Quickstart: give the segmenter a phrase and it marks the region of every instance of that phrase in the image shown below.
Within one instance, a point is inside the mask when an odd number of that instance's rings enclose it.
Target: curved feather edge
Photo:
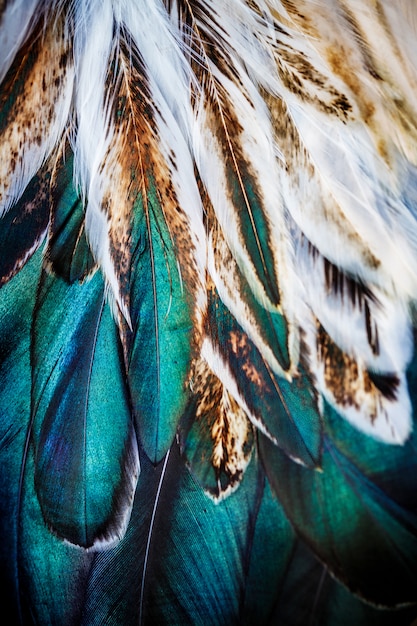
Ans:
[[[399,609],[387,609],[373,606],[354,595],[336,580],[330,573],[327,567],[316,558],[302,541],[298,539],[295,543],[288,564],[286,575],[277,593],[275,609],[270,624],[284,623],[290,626],[297,626],[301,624],[307,624],[311,626],[350,626],[353,622],[358,626],[410,626],[417,614],[416,606],[403,607]]]
[[[0,223],[1,243],[2,241],[0,264],[0,285],[4,284],[14,277],[38,249],[44,240],[46,235],[50,216],[49,187],[50,174],[46,166],[31,180],[17,203],[1,218]]]
[[[197,80],[197,85],[190,84],[194,118],[192,128],[193,152],[200,178],[235,258],[260,302],[268,308],[276,308],[280,302],[279,280],[280,248],[270,246],[272,239],[282,240],[282,217],[277,208],[278,198],[275,185],[275,155],[270,142],[271,128],[265,104],[259,95],[255,81],[248,77],[245,64],[253,67],[255,57],[265,63],[269,59],[256,37],[250,35],[249,23],[254,26],[254,32],[262,31],[262,22],[253,10],[237,2],[230,3],[192,2],[184,1],[175,4],[180,17],[178,37],[184,40],[185,53],[191,56],[191,66]],[[173,11],[173,24],[177,22],[178,14]],[[182,20],[190,27],[182,30]]]
[[[320,399],[316,394],[314,377],[309,364],[309,352],[307,346],[303,350],[298,374],[291,382],[275,375],[259,351],[220,300],[213,285],[208,291],[208,303],[203,325],[205,332],[202,343],[201,356],[232,397],[252,422],[254,426],[266,435],[294,461],[314,467],[320,464],[322,429]]]
[[[360,145],[361,135],[351,116],[354,105],[340,83],[323,74],[322,62],[314,49],[307,53],[296,30],[286,32],[277,43],[277,63],[285,66],[286,73],[282,74],[283,95],[278,97],[265,96],[271,111],[276,139],[285,159],[280,165],[280,176],[294,248],[294,296],[288,316],[295,317],[303,328],[317,374],[318,389],[333,406],[360,430],[389,443],[402,444],[410,435],[412,425],[409,396],[404,373],[412,352],[412,345],[409,303],[389,278],[383,278],[384,264],[351,208],[360,204],[372,223],[377,224],[389,238],[392,229],[388,211],[380,207],[383,201],[404,214],[404,201],[400,196],[394,201],[382,182],[377,187],[375,176],[364,167],[360,170],[363,178],[360,192],[345,181],[345,188],[349,190],[344,198],[339,195],[340,179],[334,186],[330,169],[336,163],[344,163],[344,159],[337,159],[335,150],[347,150],[355,137]],[[329,129],[329,140],[337,144],[333,151],[325,149],[315,137],[305,142],[305,120],[299,121],[308,109],[313,116],[324,116]],[[368,146],[370,166],[377,168],[380,156]],[[341,128],[341,135],[349,127],[349,136],[335,140],[330,127]],[[313,28],[307,16],[298,17],[297,28]],[[315,151],[324,149],[327,165],[323,166]],[[320,349],[324,344],[333,346],[330,351]],[[367,202],[362,197],[366,189],[370,193]],[[384,195],[385,200],[378,200],[377,194]],[[320,17],[315,26],[320,29]],[[350,155],[349,164],[356,159]],[[326,96],[334,103],[325,102]],[[332,154],[332,165],[327,155]],[[357,111],[359,121],[364,122]]]
[[[322,471],[317,472],[291,463],[279,449],[271,444],[265,437],[260,436],[261,456],[270,482],[296,531],[335,577],[339,580],[353,593],[377,606],[394,607],[416,601],[415,585],[416,575],[416,517],[414,512],[398,504],[354,465],[327,436],[324,441]],[[338,492],[338,506],[335,510],[330,494]]]
[[[251,457],[254,446],[254,430],[246,414],[229,393],[222,383],[213,373],[205,360],[194,361],[192,366],[191,397],[180,421],[178,432],[181,451],[192,474],[205,490],[208,495],[216,502],[230,495],[239,486]]]
[[[16,276],[0,289],[0,299],[0,461],[2,468],[2,479],[0,483],[0,527],[2,538],[0,545],[0,560],[2,564],[0,596],[8,621],[13,624],[54,623],[76,624],[82,610],[80,599],[83,595],[83,575],[87,573],[91,555],[55,537],[45,525],[34,487],[33,455],[25,452],[27,444],[26,433],[31,421],[30,408],[31,369],[30,358],[30,335],[36,292],[32,287],[38,283],[42,264],[42,250],[39,249]]]
[[[132,419],[126,385],[122,351],[118,337],[118,331],[105,300],[103,282],[99,273],[85,283],[69,285],[64,281],[43,271],[39,288],[32,332],[32,423],[30,433],[35,455],[35,485],[45,522],[54,533],[72,543],[89,548],[103,546],[116,541],[124,534],[129,518],[139,470],[136,436]],[[108,367],[112,370],[112,389],[108,389]],[[58,301],[63,309],[55,307]]]
[[[166,460],[155,467],[141,454],[142,477],[147,479],[139,482],[132,517],[126,536],[115,549],[96,554],[88,585],[88,600],[81,624],[117,623],[151,623],[226,625],[233,623],[250,624],[252,616],[257,615],[259,624],[267,624],[272,611],[276,590],[282,578],[293,541],[293,532],[278,502],[271,494],[255,457],[251,461],[240,488],[227,499],[216,504],[207,497],[188,472],[175,445]],[[278,557],[260,562],[257,557],[266,549]],[[147,564],[141,604],[137,605],[142,584],[145,559]],[[114,603],[111,598],[117,589],[118,602]]]
[[[181,75],[184,71],[182,58],[175,54],[170,55],[169,64],[178,75],[179,83],[175,101],[165,72],[153,71],[160,46],[158,36],[170,46],[173,38],[163,13],[152,5],[145,16],[132,5],[115,8],[111,4],[91,3],[83,16],[85,27],[76,44],[80,74],[79,101],[89,100],[92,106],[80,108],[79,128],[74,148],[76,180],[88,198],[86,213],[86,233],[95,257],[102,268],[116,303],[130,392],[139,435],[148,455],[156,462],[163,458],[174,438],[178,421],[187,401],[186,380],[191,357],[197,293],[201,279],[205,251],[201,204],[190,153],[181,128],[181,122],[172,110],[171,103],[181,103]],[[91,36],[102,31],[102,55],[97,56],[95,48],[91,49]],[[95,90],[90,89],[91,65],[95,68]],[[95,150],[91,149],[95,135],[104,139]],[[111,96],[107,97],[108,82],[111,86]]]
[[[51,272],[71,283],[84,280],[98,268],[89,247],[85,232],[85,210],[81,198],[74,185],[74,156],[66,141],[63,146],[59,149],[51,176],[51,216],[44,265]]]

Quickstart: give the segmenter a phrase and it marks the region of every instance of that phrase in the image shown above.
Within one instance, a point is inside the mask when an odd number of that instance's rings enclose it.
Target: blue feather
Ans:
[[[4,613],[17,625],[131,626],[140,624],[342,626],[408,626],[417,615],[416,293],[417,85],[417,14],[414,0],[367,2],[352,0],[155,0],[9,1],[0,3],[0,592]]]

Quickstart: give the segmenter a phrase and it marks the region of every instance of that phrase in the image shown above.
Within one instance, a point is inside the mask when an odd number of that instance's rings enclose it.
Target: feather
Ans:
[[[3,472],[0,482],[0,515],[2,534],[0,545],[0,558],[2,565],[0,596],[2,600],[10,609],[10,620],[19,623],[20,577],[18,556],[20,533],[21,489],[19,479],[21,474],[26,431],[30,418],[31,370],[30,363],[30,329],[33,309],[35,304],[35,293],[30,287],[38,277],[42,258],[39,250],[26,264],[19,274],[19,281],[11,281],[1,287],[0,307],[1,311],[2,329],[0,347],[0,374],[1,422],[0,449],[2,466],[8,470]]]
[[[125,537],[118,547],[109,552],[97,554],[89,583],[89,600],[82,624],[99,624],[107,620],[116,623],[226,624],[237,623],[249,623],[256,609],[256,590],[260,582],[256,547],[261,545],[266,534],[271,540],[270,547],[283,556],[282,560],[271,561],[269,567],[270,579],[263,583],[263,590],[273,587],[285,570],[285,563],[292,537],[292,531],[277,501],[273,499],[264,484],[258,463],[253,458],[242,483],[242,487],[217,505],[207,498],[187,471],[175,446],[155,470],[144,458],[142,464],[142,476],[146,473],[147,481],[138,485],[133,519]],[[262,609],[267,618],[272,610],[270,593],[266,592],[265,604]],[[143,498],[148,499],[152,492],[152,507],[143,507]],[[246,580],[258,579],[253,586],[246,585]],[[116,605],[112,600],[114,592],[120,597]],[[138,552],[132,553],[131,545],[138,545]],[[276,528],[280,528],[282,533],[276,534]]]
[[[57,160],[51,175],[50,189],[52,213],[50,217],[49,230],[45,259],[47,266],[51,271],[69,283],[83,280],[93,272],[97,267],[88,244],[85,231],[85,213],[82,201],[74,186],[73,179],[73,168],[74,158],[72,153],[67,145]]]
[[[32,351],[32,401],[33,423],[31,434],[34,446],[35,466],[35,485],[45,522],[59,536],[84,547],[114,541],[123,534],[128,521],[139,470],[137,447],[132,418],[130,413],[124,372],[121,366],[121,348],[115,323],[105,302],[103,282],[98,273],[84,283],[71,285],[44,271],[41,277],[34,316]],[[109,363],[112,371],[112,390],[106,393]],[[62,302],[65,312],[56,309],[56,302]]]
[[[128,31],[126,24],[135,24],[130,13],[112,16],[111,7],[107,6],[106,22],[100,5],[90,7],[91,30],[106,28],[107,47],[100,59],[88,51],[81,61],[79,99],[90,97],[91,84],[85,84],[85,72],[91,72],[91,64],[107,62],[107,66],[95,68],[102,81],[109,80],[113,86],[111,100],[107,101],[101,83],[94,95],[94,107],[80,107],[80,125],[75,148],[75,167],[83,187],[88,183],[88,205],[86,211],[86,233],[95,257],[100,263],[125,323],[120,325],[133,408],[144,449],[153,460],[159,461],[171,445],[186,398],[184,391],[191,351],[192,329],[201,262],[202,224],[198,222],[199,199],[191,161],[180,134],[173,134],[178,123],[167,106],[168,95],[148,72],[145,62],[156,44],[149,39],[142,16],[133,31]],[[97,150],[91,151],[92,132],[106,138]],[[117,21],[119,33],[111,50],[112,19]],[[161,36],[169,37],[161,15],[157,13],[154,18],[160,22]],[[195,198],[192,217],[187,208]],[[108,123],[110,128],[106,136],[102,130]],[[188,197],[181,203],[186,188]]]
[[[22,268],[43,242],[46,234],[50,216],[49,195],[49,173],[46,166],[30,181],[20,199],[1,220],[1,232],[2,252],[0,272],[0,284],[2,285],[9,281]]]
[[[255,426],[277,445],[281,447],[290,458],[298,462],[313,466],[319,464],[321,441],[321,423],[318,399],[314,392],[314,383],[309,379],[308,360],[300,361],[299,377],[290,382],[276,377],[257,349],[221,302],[214,288],[209,295],[206,326],[208,332],[202,343],[202,355],[216,376],[220,379]]]
[[[193,68],[198,81],[198,91],[193,94],[193,104],[196,127],[194,131],[194,153],[199,174],[212,204],[219,224],[238,263],[259,300],[269,307],[278,306],[280,299],[277,270],[279,253],[270,243],[279,225],[279,214],[272,208],[277,198],[273,181],[275,169],[275,155],[268,139],[271,129],[265,105],[244,70],[244,61],[252,52],[264,59],[263,51],[259,51],[255,37],[251,37],[248,25],[241,28],[245,19],[255,21],[255,14],[237,2],[213,6],[207,2],[179,2],[180,18],[191,26],[183,33],[187,47],[194,58]],[[248,48],[244,59],[239,58],[246,44]],[[231,46],[231,42],[239,44],[237,51]],[[245,33],[250,41],[245,41]]]
[[[356,596],[352,594],[332,577],[325,566],[317,560],[303,543],[299,539],[295,544],[289,562],[286,576],[279,591],[277,605],[271,623],[282,623],[290,625],[305,624],[309,626],[318,626],[322,624],[348,626],[353,621],[358,624],[365,624],[369,626],[392,626],[393,624],[409,626],[415,613],[413,607],[406,607],[387,611],[363,602]]]
[[[34,27],[31,36],[17,54],[11,67],[3,82],[2,90],[0,124],[1,149],[0,156],[2,185],[0,189],[0,215],[4,214],[19,198],[27,185],[51,153],[67,122],[71,103],[74,73],[69,52],[68,34],[62,18],[48,23],[44,36],[41,36],[41,23]]]
[[[408,624],[416,617],[416,447],[414,427],[416,399],[416,257],[417,15],[413,1],[300,0],[152,0],[139,4],[129,0],[9,1],[0,3],[0,517],[3,604],[19,624],[279,624],[334,626],[352,619],[358,626]]]
[[[2,30],[2,36],[0,42],[0,55],[1,61],[0,80],[3,80],[10,66],[28,34],[33,26],[33,22],[37,19],[38,0],[32,0],[24,2],[21,0],[13,0],[9,2],[3,2],[0,6],[0,26]]]
[[[286,206],[289,211],[295,258],[292,267],[299,278],[292,305],[306,332],[305,338],[313,359],[318,353],[318,360],[313,367],[318,375],[318,387],[325,398],[342,414],[360,429],[389,442],[404,442],[412,429],[405,370],[413,352],[409,313],[401,294],[397,271],[405,278],[409,270],[397,268],[390,279],[387,274],[395,268],[391,262],[385,268],[386,259],[399,259],[398,253],[391,255],[393,215],[410,222],[404,232],[413,233],[412,214],[407,208],[409,183],[402,187],[394,177],[394,172],[402,173],[401,164],[385,163],[378,140],[365,134],[364,127],[373,132],[373,123],[366,115],[365,94],[327,65],[329,54],[319,56],[313,35],[315,20],[325,33],[329,17],[309,16],[307,11],[303,19],[290,4],[292,28],[280,29],[276,44],[277,64],[282,83],[280,95],[266,97],[274,122],[274,130],[284,158],[280,162],[280,175]],[[323,328],[331,343],[340,347],[326,363],[338,363],[336,369],[343,375],[320,374],[328,352],[321,352]],[[373,374],[384,379],[399,380],[395,393],[388,399],[373,382]],[[403,250],[409,250],[413,236],[408,235]],[[356,299],[346,297],[346,288],[352,289]],[[404,263],[410,267],[413,263],[410,256]],[[378,111],[384,112],[386,106],[382,103]],[[345,332],[346,323],[351,328],[349,333]],[[340,27],[335,16],[335,28]]]
[[[325,432],[321,472],[313,472],[300,466],[290,469],[285,456],[277,448],[273,449],[266,438],[262,439],[262,455],[268,476],[288,516],[301,536],[336,577],[359,596],[379,606],[397,606],[414,601],[415,534],[414,476],[402,492],[404,497],[398,500],[394,484],[403,471],[402,462],[411,471],[416,442],[410,440],[408,455],[392,446],[388,453],[384,445],[373,440],[362,441],[364,436],[352,430],[328,409],[326,417],[333,427],[331,437]],[[335,508],[329,495],[337,484],[343,495]],[[286,484],[278,478],[283,475],[287,477]],[[343,563],[343,573],[339,568]]]
[[[192,397],[181,421],[179,430],[182,452],[187,460],[192,473],[210,496],[216,501],[229,495],[231,491],[238,487],[251,457],[254,445],[254,437],[253,428],[246,414],[212,371],[205,360],[193,363]]]

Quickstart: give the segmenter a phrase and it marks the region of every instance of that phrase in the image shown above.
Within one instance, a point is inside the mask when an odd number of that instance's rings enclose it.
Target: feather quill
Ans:
[[[0,546],[6,564],[13,566],[6,587],[14,590],[15,615],[23,623],[195,623],[306,622],[331,626],[347,607],[361,625],[413,619],[413,608],[392,609],[416,601],[415,433],[415,355],[417,106],[416,13],[412,1],[300,0],[149,0],[141,5],[123,0],[61,1],[0,2],[0,276],[0,381],[9,386],[21,374],[9,408],[4,389],[0,389],[0,457],[6,470],[0,481],[0,495],[11,498],[13,513],[1,509],[1,529],[11,548]],[[302,607],[293,607],[296,587]]]
[[[84,283],[70,285],[44,271],[41,278],[34,317],[32,352],[33,425],[32,436],[35,459],[35,485],[46,524],[59,536],[84,547],[114,542],[124,533],[129,517],[139,471],[137,445],[128,398],[122,361],[122,351],[114,321],[105,302],[103,281],[98,273]],[[112,390],[108,389],[107,366],[112,363]],[[57,300],[65,305],[66,312],[63,316],[55,307]],[[45,344],[49,349],[45,355]]]

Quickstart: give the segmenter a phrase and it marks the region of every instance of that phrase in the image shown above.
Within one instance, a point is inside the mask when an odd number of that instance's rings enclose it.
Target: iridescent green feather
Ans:
[[[105,298],[103,279],[99,272],[86,282],[71,285],[44,270],[41,278],[34,317],[32,349],[33,378],[32,383],[33,440],[35,459],[35,485],[46,524],[58,535],[78,545],[90,547],[97,541],[113,541],[122,534],[128,517],[138,474],[136,442],[125,379],[122,352],[116,325]],[[109,368],[112,373],[109,381]]]
[[[187,402],[186,382],[191,358],[192,316],[191,302],[181,279],[180,268],[168,227],[165,221],[161,199],[151,178],[146,206],[140,195],[133,210],[131,243],[132,255],[130,278],[130,298],[132,331],[127,330],[128,355],[127,371],[134,412],[141,442],[149,458],[154,462],[160,461],[169,448],[174,438],[178,422]]]
[[[361,597],[380,606],[393,606],[416,601],[417,521],[414,498],[406,503],[398,501],[392,488],[385,489],[364,472],[340,450],[340,446],[325,435],[321,471],[316,471],[292,464],[278,448],[262,436],[261,453],[272,486],[296,530],[321,560],[326,563],[330,571],[352,591]],[[386,458],[388,467],[390,454],[386,446],[373,442],[380,447],[378,466]],[[358,439],[365,436],[351,432],[350,436]],[[334,492],[338,494],[337,503],[332,496]],[[373,463],[368,456],[369,469]],[[406,464],[410,472],[410,461]],[[391,474],[390,482],[396,478]]]
[[[211,334],[222,357],[235,378],[238,390],[250,412],[251,419],[256,420],[256,425],[267,432],[269,436],[275,439],[276,443],[289,457],[309,466],[315,466],[320,463],[321,445],[321,420],[317,396],[309,372],[305,369],[304,364],[300,362],[299,375],[291,382],[276,375],[268,365],[262,355],[227,309],[222,303],[215,292],[211,292],[209,299],[209,315]]]
[[[45,255],[55,273],[70,283],[83,279],[95,269],[95,263],[85,235],[85,207],[74,185],[74,173],[73,169],[74,156],[68,147],[55,166],[51,183],[51,207],[52,205],[49,239]]]
[[[256,458],[252,460],[239,490],[217,505],[207,498],[187,470],[174,445],[168,457],[155,468],[144,457],[130,525],[125,537],[115,549],[96,555],[87,588],[87,600],[82,626],[106,623],[134,624],[211,625],[251,624],[255,618],[257,624],[267,624],[273,608],[274,591],[285,573],[293,539],[293,532],[279,504],[264,483],[263,473]],[[270,547],[264,564],[258,559],[266,543]],[[258,593],[264,598],[260,606]]]

